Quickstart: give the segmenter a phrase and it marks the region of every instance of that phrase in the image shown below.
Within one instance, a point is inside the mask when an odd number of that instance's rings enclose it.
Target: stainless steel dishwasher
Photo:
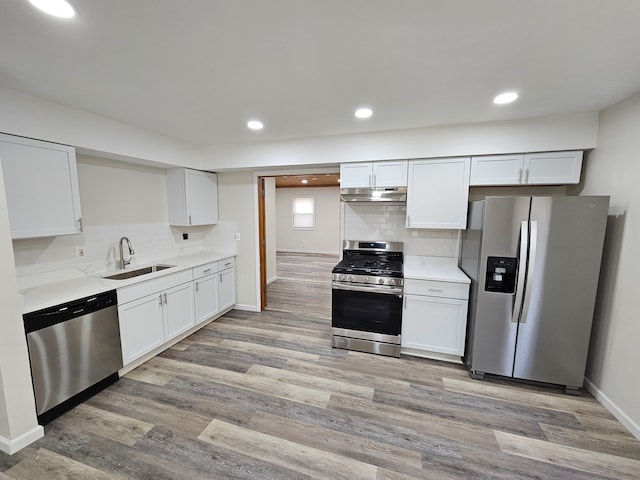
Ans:
[[[123,365],[121,349],[116,290],[106,292],[23,315],[29,353],[38,419],[41,424],[45,424],[118,379],[118,371]]]

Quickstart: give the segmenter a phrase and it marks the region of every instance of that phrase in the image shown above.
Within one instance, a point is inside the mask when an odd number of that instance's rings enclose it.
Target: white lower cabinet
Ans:
[[[164,323],[162,312],[161,295],[153,294],[118,306],[118,310],[122,348],[123,364],[125,365],[160,346],[164,343]]]
[[[236,302],[234,258],[232,257],[216,262],[212,262],[198,267],[194,267],[193,271],[195,295],[195,306],[196,324],[201,323],[213,316],[228,309],[233,306]]]
[[[190,269],[118,289],[118,308],[123,360],[125,366],[162,345],[195,325],[192,273]]]
[[[224,259],[124,287],[117,289],[118,305],[123,361],[125,366],[166,344],[170,341],[216,315],[220,315],[235,305],[236,299],[234,256]]]
[[[196,324],[203,322],[220,311],[219,294],[219,277],[217,273],[213,273],[194,280],[195,298]]]
[[[187,283],[169,289],[162,293],[163,303],[163,312],[165,331],[165,341],[173,338],[186,331],[195,325],[194,304],[193,300],[194,296],[192,283]]]
[[[464,354],[467,318],[468,285],[459,283],[405,279],[405,287],[401,345],[404,353],[414,354],[446,360],[460,361],[460,357]]]
[[[236,303],[235,273],[235,269],[233,267],[221,271],[219,274],[220,310],[224,310],[232,306]]]

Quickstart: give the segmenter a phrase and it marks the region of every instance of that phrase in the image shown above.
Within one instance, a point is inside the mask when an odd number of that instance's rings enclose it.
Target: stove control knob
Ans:
[[[364,277],[363,282],[364,283],[369,283],[369,277]]]
[[[384,278],[379,278],[378,280],[378,284],[382,285],[383,283],[384,285]]]
[[[389,285],[393,286],[396,285],[396,280],[394,279],[389,279],[388,284]]]
[[[346,280],[350,282],[353,282],[355,279],[353,275],[348,275],[350,276],[347,276]]]

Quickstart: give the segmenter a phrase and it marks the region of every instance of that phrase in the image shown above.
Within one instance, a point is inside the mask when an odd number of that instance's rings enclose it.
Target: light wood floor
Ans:
[[[408,357],[398,359],[333,349],[329,345],[328,305],[319,308],[320,298],[330,299],[330,290],[306,303],[308,289],[314,292],[330,287],[326,279],[334,259],[283,256],[281,265],[302,262],[320,277],[314,281],[305,274],[285,289],[291,303],[278,299],[279,279],[273,286],[271,302],[279,309],[256,313],[233,311],[124,377],[82,405],[47,425],[45,437],[11,457],[0,453],[0,479],[269,479],[640,479],[640,444],[588,392],[579,397],[567,396],[560,390],[494,380],[472,381],[461,366]]]

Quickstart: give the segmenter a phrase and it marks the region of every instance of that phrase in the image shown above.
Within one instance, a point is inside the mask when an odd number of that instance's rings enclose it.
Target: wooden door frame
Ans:
[[[260,277],[260,306],[259,311],[263,311],[267,304],[267,289],[266,266],[267,261],[266,256],[266,223],[265,200],[265,177],[258,177],[258,229]]]

